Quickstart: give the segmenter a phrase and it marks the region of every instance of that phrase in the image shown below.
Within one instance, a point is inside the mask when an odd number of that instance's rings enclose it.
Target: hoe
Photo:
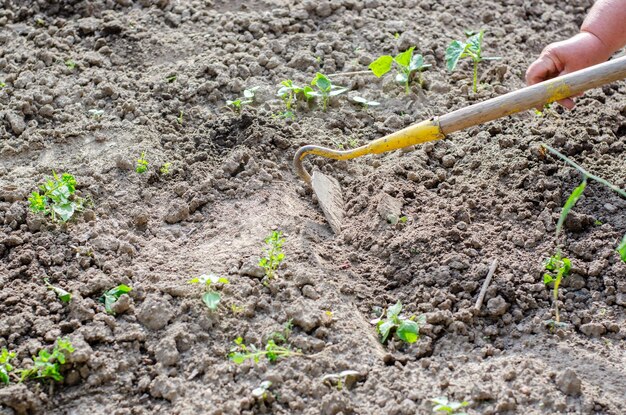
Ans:
[[[341,189],[336,179],[327,176],[315,170],[312,176],[304,169],[303,160],[309,154],[337,160],[348,160],[366,155],[383,153],[426,142],[442,139],[451,133],[503,117],[534,108],[541,108],[546,104],[579,94],[587,90],[626,78],[626,56],[616,59],[514,91],[413,125],[373,141],[366,145],[346,151],[340,151],[314,145],[307,145],[300,148],[296,153],[293,160],[293,166],[299,177],[311,186],[326,217],[334,233],[339,234],[344,214]]]

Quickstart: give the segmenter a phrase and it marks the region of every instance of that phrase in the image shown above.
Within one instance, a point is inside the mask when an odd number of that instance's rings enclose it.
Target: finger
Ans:
[[[569,98],[567,98],[557,101],[558,103],[569,110],[572,110],[575,106],[575,102],[573,99]]]
[[[525,74],[526,82],[529,86],[546,80],[558,74],[558,71],[556,65],[550,57],[543,53],[540,57],[531,64]]]

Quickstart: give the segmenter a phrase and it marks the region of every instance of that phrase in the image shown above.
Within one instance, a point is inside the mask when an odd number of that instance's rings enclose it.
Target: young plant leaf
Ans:
[[[409,67],[413,54],[415,47],[412,47],[407,50],[397,55],[394,59],[396,63],[403,67]]]
[[[566,202],[562,209],[556,228],[556,237],[558,238],[559,235],[566,218],[569,213],[574,206],[582,195],[586,187],[587,183],[587,178],[585,177],[580,185],[576,188],[574,190],[569,197]]]
[[[47,279],[43,279],[47,287],[55,292],[60,300],[64,303],[69,303],[71,299],[71,293],[68,292],[58,287],[56,287],[50,284]]]
[[[204,294],[202,298],[207,307],[211,310],[216,310],[219,304],[221,297],[219,293],[211,291]]]
[[[384,75],[391,70],[393,62],[393,57],[389,55],[383,55],[374,61],[368,66],[375,76],[379,78]]]
[[[132,288],[126,285],[122,284],[105,292],[100,298],[100,302],[104,303],[105,311],[109,314],[116,314],[112,309],[112,305],[118,300],[121,295],[126,294],[132,291]]]
[[[387,313],[387,317],[391,319],[393,319],[397,317],[398,316],[402,309],[402,305],[400,301],[399,300],[396,304],[388,308]]]
[[[453,40],[450,44],[446,50],[445,59],[447,68],[451,73],[456,67],[458,62],[461,58],[466,49],[467,45],[456,40]]]
[[[397,334],[400,339],[408,343],[414,343],[418,340],[419,336],[419,328],[417,323],[413,321],[409,320],[403,320],[398,327],[396,331]]]

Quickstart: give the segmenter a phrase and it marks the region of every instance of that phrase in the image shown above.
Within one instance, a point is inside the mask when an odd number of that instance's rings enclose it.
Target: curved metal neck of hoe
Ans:
[[[336,160],[347,160],[363,156],[369,154],[377,154],[431,141],[441,139],[445,137],[442,132],[437,118],[433,118],[410,126],[406,128],[373,141],[366,145],[354,149],[342,151],[336,150],[314,145],[307,145],[300,148],[294,156],[293,163],[293,167],[300,178],[310,185],[311,183],[311,177],[308,172],[304,169],[303,160],[307,155],[315,155]]]

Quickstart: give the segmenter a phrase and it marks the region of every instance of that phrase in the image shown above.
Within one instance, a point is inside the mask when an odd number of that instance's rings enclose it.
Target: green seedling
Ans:
[[[165,78],[168,83],[172,83],[176,81],[177,79],[177,75],[175,74],[170,76],[169,76]]]
[[[348,91],[348,88],[335,85],[333,85],[330,79],[324,75],[318,72],[310,85],[318,89],[308,88],[303,91],[307,100],[311,97],[321,98],[322,102],[322,110],[326,111],[331,97],[337,96]]]
[[[406,223],[408,221],[408,217],[406,216],[401,216],[400,218],[399,216],[398,222],[402,223]]]
[[[220,293],[211,289],[211,285],[219,283],[224,284],[229,284],[229,280],[223,277],[219,277],[213,274],[204,274],[192,279],[187,282],[193,284],[202,283],[205,288],[205,292],[202,297],[202,299],[205,304],[211,311],[215,311],[218,307],[221,300],[221,296]]]
[[[299,95],[304,93],[304,88],[295,84],[294,84],[292,80],[285,80],[280,83],[281,86],[277,92],[277,96],[281,98],[285,104],[286,110],[284,114],[288,113],[293,114],[292,110],[297,101]],[[309,87],[306,87],[311,90],[313,90]]]
[[[252,87],[254,88],[246,89],[242,92],[244,96],[232,101],[227,99],[226,103],[227,107],[234,111],[234,112],[239,114],[244,106],[250,104],[254,102],[255,92],[260,87]]]
[[[464,412],[456,412],[460,410],[460,409],[469,405],[469,403],[465,401],[461,402],[450,401],[447,397],[440,397],[429,400],[434,404],[433,411],[435,413],[441,413],[459,415],[468,415]]]
[[[375,76],[380,77],[384,75],[391,70],[395,61],[397,72],[395,79],[398,83],[405,86],[405,91],[408,95],[410,91],[410,84],[416,72],[418,75],[418,83],[421,87],[423,84],[422,72],[433,65],[423,63],[425,58],[420,54],[413,54],[415,47],[412,47],[394,57],[390,55],[384,55],[375,60],[368,66]]]
[[[379,102],[367,99],[359,96],[352,97],[352,101],[362,106],[367,109],[371,106],[379,106],[380,104]]]
[[[571,261],[567,258],[562,257],[561,253],[557,252],[556,254],[548,258],[544,262],[544,267],[548,272],[544,274],[543,279],[545,285],[553,283],[553,299],[555,310],[555,320],[556,324],[559,324],[560,320],[558,305],[558,289],[563,279],[569,275],[571,267]]]
[[[272,381],[265,380],[256,388],[252,391],[252,396],[259,399],[266,400],[268,395],[269,389],[272,385]]]
[[[182,125],[183,123],[183,114],[184,116],[183,110],[180,110],[179,115],[176,120],[179,125]]]
[[[73,216],[75,212],[82,210],[84,203],[84,199],[75,196],[76,186],[76,181],[73,175],[64,172],[60,177],[53,171],[53,178],[47,180],[44,184],[39,186],[40,191],[34,191],[28,199],[31,211],[35,213],[40,213],[44,215],[50,215],[53,220],[59,220],[66,222]]]
[[[0,81],[0,89],[2,89],[6,87],[6,83],[2,81]]]
[[[138,157],[137,162],[135,170],[137,173],[141,174],[145,173],[148,169],[149,163],[145,157],[145,152],[142,152],[139,159]]]
[[[420,316],[417,322],[416,322],[414,317],[406,318],[400,314],[402,310],[402,305],[399,300],[394,306],[390,307],[386,310],[386,317],[384,311],[380,317],[371,322],[376,325],[377,331],[381,337],[381,343],[385,344],[391,335],[395,334],[397,338],[407,343],[415,343],[419,338],[419,327],[426,323],[424,316]]]
[[[126,294],[132,291],[132,288],[126,285],[122,284],[105,292],[98,300],[105,305],[105,311],[109,314],[116,315],[112,308],[112,305],[122,296],[120,295]]]
[[[237,315],[243,312],[245,308],[234,303],[232,304],[231,305],[231,310],[234,315]]]
[[[69,70],[72,71],[76,68],[76,62],[71,59],[69,59],[64,62],[64,63]]]
[[[13,371],[13,367],[10,363],[10,360],[16,356],[16,352],[9,352],[6,348],[2,348],[0,355],[0,383],[7,385],[10,383],[9,372]]]
[[[260,259],[258,263],[265,271],[265,284],[269,284],[269,281],[275,278],[276,271],[284,259],[285,255],[282,251],[282,247],[285,241],[282,232],[278,231],[273,231],[265,240],[266,245],[265,256]]]
[[[41,18],[37,18],[35,21],[35,23],[39,26],[44,26],[45,24],[45,20]]]
[[[287,343],[291,334],[293,330],[293,322],[291,319],[285,323],[282,331],[278,332],[274,332],[269,335],[268,338],[274,341],[278,344],[282,344]]]
[[[62,381],[64,378],[60,372],[61,365],[65,364],[67,356],[75,351],[70,341],[66,339],[58,338],[51,354],[45,349],[39,350],[38,355],[33,357],[34,363],[34,367],[30,369],[23,369],[18,371],[21,377],[20,383],[28,379]]]
[[[104,114],[104,110],[96,109],[92,109],[88,110],[89,113],[92,117],[93,118],[97,120],[100,120]]]
[[[358,371],[350,370],[346,370],[339,373],[332,374],[328,374],[322,377],[322,382],[326,385],[337,388],[340,392],[345,386],[348,390],[358,381],[361,375]]]
[[[477,93],[478,77],[478,64],[483,61],[502,59],[499,57],[486,57],[482,56],[482,43],[484,35],[484,29],[477,33],[471,32],[465,32],[468,37],[465,43],[457,40],[452,41],[446,50],[445,57],[447,68],[450,72],[454,71],[459,61],[464,58],[470,58],[473,62],[473,92]]]
[[[249,360],[258,363],[263,356],[270,362],[276,362],[278,359],[296,355],[301,357],[302,353],[298,350],[293,350],[288,346],[278,346],[272,338],[268,340],[264,349],[258,349],[253,345],[246,346],[241,337],[239,337],[234,340],[235,346],[231,350],[228,356],[230,360],[237,364],[241,364]]]
[[[55,292],[60,300],[64,303],[69,303],[71,299],[72,294],[58,287],[53,286],[49,283],[48,279],[44,279],[44,281],[48,289],[50,289]]]
[[[618,254],[619,254],[622,261],[626,262],[626,236],[625,234],[620,244],[618,245],[617,250]]]
[[[171,164],[170,162],[166,162],[161,166],[159,170],[162,175],[166,175],[170,174],[170,170]]]

